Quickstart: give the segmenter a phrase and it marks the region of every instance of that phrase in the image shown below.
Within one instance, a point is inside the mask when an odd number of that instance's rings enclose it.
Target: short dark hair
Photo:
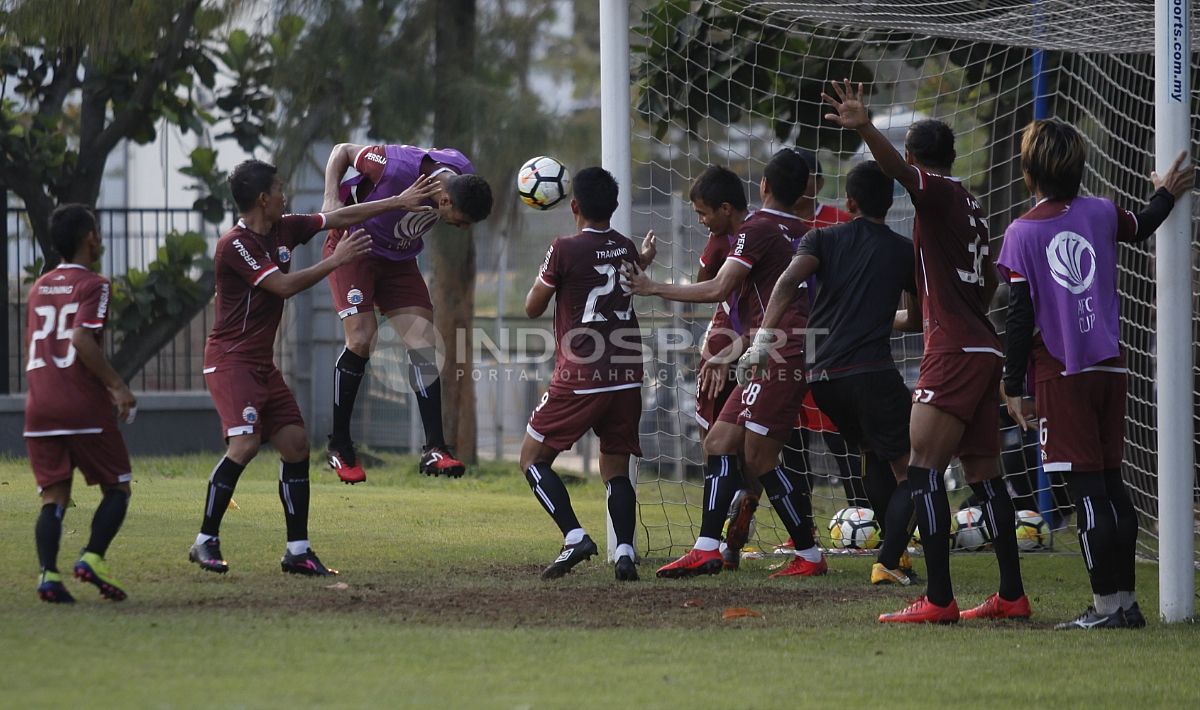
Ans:
[[[90,207],[79,203],[65,203],[54,209],[49,220],[51,242],[62,260],[72,260],[88,233],[98,231],[97,221]]]
[[[883,172],[875,161],[863,161],[850,170],[847,176],[846,192],[858,205],[860,213],[865,216],[883,220],[893,203],[894,180]]]
[[[229,174],[228,183],[234,200],[239,210],[244,212],[253,208],[256,201],[261,194],[270,192],[277,173],[276,167],[263,161],[251,159],[238,164]]]
[[[489,216],[493,205],[493,196],[490,186],[484,178],[473,174],[465,174],[451,177],[446,185],[447,193],[454,208],[460,211],[473,223],[481,222]]]
[[[951,169],[956,157],[954,145],[955,138],[952,130],[946,123],[933,119],[925,119],[913,123],[908,130],[905,139],[905,147],[915,158],[922,165],[947,171]]]
[[[1078,196],[1086,163],[1087,147],[1083,137],[1075,127],[1057,118],[1034,120],[1024,129],[1020,147],[1021,168],[1028,179],[1031,188],[1040,192],[1044,197],[1061,200],[1071,199]]]
[[[785,147],[774,154],[764,170],[764,177],[774,197],[787,206],[793,205],[805,192],[810,171],[808,164],[796,150]]]
[[[809,167],[810,175],[821,175],[821,170],[819,160],[816,153],[811,150],[800,148],[796,148],[795,150],[805,161]]]
[[[731,170],[722,166],[710,165],[693,181],[689,194],[689,201],[700,202],[715,210],[725,203],[729,204],[736,210],[745,211],[748,206],[745,183]]]
[[[578,172],[573,181],[574,198],[583,217],[591,222],[607,222],[618,207],[619,186],[611,174],[601,167],[587,167]]]

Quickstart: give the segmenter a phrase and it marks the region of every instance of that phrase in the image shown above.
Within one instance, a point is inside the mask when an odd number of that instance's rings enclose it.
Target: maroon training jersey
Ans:
[[[218,241],[215,254],[216,300],[214,324],[206,343],[204,359],[204,372],[209,373],[226,364],[254,365],[270,365],[273,361],[273,344],[283,313],[284,299],[258,287],[263,280],[276,271],[287,273],[290,269],[293,248],[310,240],[313,235],[325,228],[325,217],[320,214],[308,215],[285,215],[266,236],[250,230],[241,220]]]
[[[715,305],[714,313],[703,337],[701,348],[701,360],[705,361],[729,346],[733,339],[733,333],[739,332],[734,326],[731,316],[736,305],[736,295],[731,295],[728,299]],[[732,239],[730,235],[710,234],[699,259],[700,267],[712,269],[711,273],[716,273],[722,267],[730,252]]]
[[[955,352],[991,352],[1000,356],[1000,342],[987,314],[989,304],[984,302],[985,292],[984,267],[989,248],[988,226],[977,201],[958,180],[918,170],[919,185],[911,194],[915,210],[913,237],[916,260],[916,284],[920,292],[926,353]]]
[[[116,426],[115,411],[105,385],[79,360],[71,339],[74,328],[81,327],[91,330],[97,339],[101,338],[106,319],[110,294],[110,285],[107,279],[77,264],[62,264],[39,278],[31,288],[28,302],[26,339],[28,392],[26,400],[24,436],[28,437],[94,434]]]
[[[737,296],[737,311],[743,334],[749,334],[761,325],[767,305],[777,280],[793,259],[796,242],[809,230],[803,221],[793,215],[764,208],[753,213],[741,226],[728,260],[750,269]],[[787,337],[779,353],[786,358],[797,357],[803,353],[804,336],[801,332],[807,325],[810,304],[807,282],[797,290],[792,307],[787,310],[778,327]]]
[[[587,394],[640,387],[643,373],[640,330],[630,294],[620,284],[620,269],[623,264],[637,261],[638,251],[631,240],[614,230],[601,231],[585,227],[578,235],[556,238],[548,250],[538,278],[545,285],[555,290],[555,316],[556,362],[551,385],[551,391]]]

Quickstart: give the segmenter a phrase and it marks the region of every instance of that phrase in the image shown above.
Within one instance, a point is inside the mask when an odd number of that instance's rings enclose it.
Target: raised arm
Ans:
[[[331,255],[311,267],[290,273],[276,271],[265,277],[258,286],[280,298],[288,298],[318,283],[336,268],[368,253],[371,247],[371,240],[365,230],[358,230],[347,237],[339,241]]]
[[[863,97],[863,85],[859,83],[856,89],[847,78],[841,85],[837,81],[831,82],[836,99],[823,92],[822,100],[833,107],[834,112],[825,114],[825,118],[848,130],[854,130],[861,136],[884,173],[900,182],[903,187],[910,192],[918,190],[920,181],[918,171],[913,166],[909,165],[888,139],[871,122]]]
[[[1151,172],[1150,179],[1155,191],[1143,210],[1136,214],[1136,233],[1127,241],[1138,242],[1148,239],[1168,217],[1177,199],[1192,189],[1195,184],[1195,168],[1190,164],[1184,164],[1187,159],[1187,151],[1180,153],[1167,173],[1161,179],[1156,172]]]
[[[419,176],[417,180],[400,194],[377,200],[341,207],[325,213],[326,229],[335,229],[357,225],[370,218],[394,210],[402,210],[412,212],[428,212],[436,209],[424,203],[441,192],[441,184],[436,180],[427,176]]]
[[[326,165],[324,197],[322,211],[332,211],[341,204],[339,197],[339,189],[340,183],[346,172],[353,163],[355,157],[365,146],[347,143],[338,143],[332,150]]]
[[[713,279],[701,283],[687,284],[673,284],[654,282],[643,270],[632,265],[623,268],[621,276],[623,285],[629,288],[634,295],[649,296],[657,295],[666,300],[695,303],[716,303],[724,300],[743,283],[750,268],[734,260],[727,260]]]

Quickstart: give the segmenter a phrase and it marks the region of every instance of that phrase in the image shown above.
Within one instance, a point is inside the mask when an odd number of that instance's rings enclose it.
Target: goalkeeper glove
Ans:
[[[766,365],[770,356],[770,351],[773,340],[772,333],[764,329],[760,329],[756,334],[752,344],[739,359],[736,374],[739,385],[746,385],[752,377],[752,370],[762,370]]]

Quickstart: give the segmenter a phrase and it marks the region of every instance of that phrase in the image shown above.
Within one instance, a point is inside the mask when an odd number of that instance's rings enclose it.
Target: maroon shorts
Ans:
[[[222,436],[227,439],[233,436],[257,434],[264,442],[286,425],[305,426],[295,398],[277,368],[245,365],[224,365],[204,374],[206,383],[221,421]]]
[[[796,425],[798,413],[807,392],[807,385],[804,377],[803,357],[780,363],[773,363],[764,375],[757,375],[744,386],[738,386],[729,397],[718,417],[718,421],[739,425],[754,433],[787,442]]]
[[[639,457],[643,454],[640,447],[639,426],[642,408],[640,385],[626,389],[588,394],[577,394],[570,392],[546,392],[531,415],[527,428],[529,436],[553,450],[561,452],[569,449],[590,429],[599,437],[601,453],[614,455],[627,454]]]
[[[715,398],[704,393],[697,393],[696,406],[696,418],[701,428],[707,431],[717,419],[724,406],[736,387],[736,381],[730,381]]]
[[[1035,390],[1042,460],[1045,471],[1097,471],[1120,468],[1124,454],[1125,410],[1127,391],[1127,376],[1124,372],[1104,371],[1088,371],[1069,376],[1061,376],[1036,384]]]
[[[99,433],[25,438],[28,454],[39,491],[52,485],[71,479],[73,470],[78,468],[88,485],[103,485],[108,486],[128,482],[132,479],[130,459],[123,437],[117,428],[106,428]]]
[[[997,457],[1000,453],[999,426],[999,412],[1001,405],[999,386],[1003,371],[1003,359],[990,352],[973,352],[969,353],[928,353],[923,357],[917,384],[912,396],[914,403],[930,405],[963,421],[966,427],[960,441],[957,456]]]
[[[372,313],[376,307],[385,315],[401,308],[423,308],[432,311],[432,304],[427,286],[419,270],[416,259],[393,261],[373,254],[369,254],[336,268],[327,279],[333,298],[334,307],[341,319],[357,313]],[[331,230],[323,246],[323,256],[328,257],[343,234]]]

